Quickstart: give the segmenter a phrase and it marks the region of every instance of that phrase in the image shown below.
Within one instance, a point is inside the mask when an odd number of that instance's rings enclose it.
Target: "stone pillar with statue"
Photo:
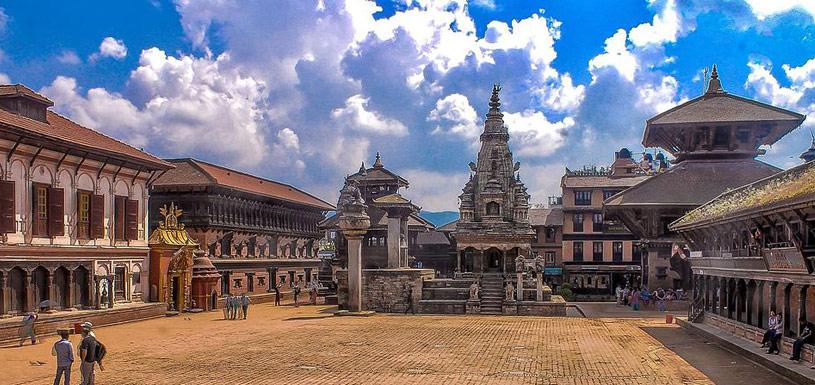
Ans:
[[[340,192],[337,207],[339,219],[339,226],[347,242],[348,266],[348,309],[351,314],[364,312],[362,298],[362,262],[361,258],[362,246],[362,239],[370,225],[370,219],[367,213],[367,207],[355,180],[350,180],[346,178],[345,183]]]

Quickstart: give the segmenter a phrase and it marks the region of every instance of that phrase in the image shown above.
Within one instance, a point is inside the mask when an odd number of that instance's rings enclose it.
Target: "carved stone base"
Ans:
[[[502,305],[502,314],[507,315],[517,315],[517,301],[507,301],[505,300]]]
[[[480,314],[481,301],[479,300],[468,300],[466,304],[466,314]]]

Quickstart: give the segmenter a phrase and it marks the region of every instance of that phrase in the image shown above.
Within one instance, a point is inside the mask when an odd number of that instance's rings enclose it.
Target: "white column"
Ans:
[[[365,231],[351,233],[346,231],[345,235],[348,247],[348,307],[350,312],[358,312],[362,311],[362,281],[361,254],[362,238]]]
[[[387,268],[397,268],[401,267],[400,246],[400,224],[401,222],[399,217],[392,217],[388,214],[387,240],[388,256]]]

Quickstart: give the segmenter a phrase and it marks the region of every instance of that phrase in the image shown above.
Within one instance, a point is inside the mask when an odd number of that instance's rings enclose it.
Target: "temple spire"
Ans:
[[[366,175],[367,174],[365,166],[363,161],[361,164],[360,168],[358,172],[358,173],[362,175]]]
[[[382,168],[384,167],[382,161],[381,162],[381,157],[379,152],[377,152],[376,155],[375,162],[373,166],[375,168]]]
[[[722,88],[719,78],[716,65],[714,64],[712,67],[710,78],[706,94],[717,93],[723,93],[724,91]]]
[[[487,117],[491,117],[495,116],[502,117],[500,110],[501,103],[500,102],[499,94],[502,88],[497,84],[493,85],[492,93],[489,104],[490,108]]]

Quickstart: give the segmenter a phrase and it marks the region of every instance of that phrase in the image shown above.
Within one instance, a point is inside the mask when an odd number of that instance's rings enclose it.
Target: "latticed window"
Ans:
[[[83,239],[90,239],[90,232],[91,198],[90,193],[84,192],[80,192],[78,196],[78,232],[77,237]]]

